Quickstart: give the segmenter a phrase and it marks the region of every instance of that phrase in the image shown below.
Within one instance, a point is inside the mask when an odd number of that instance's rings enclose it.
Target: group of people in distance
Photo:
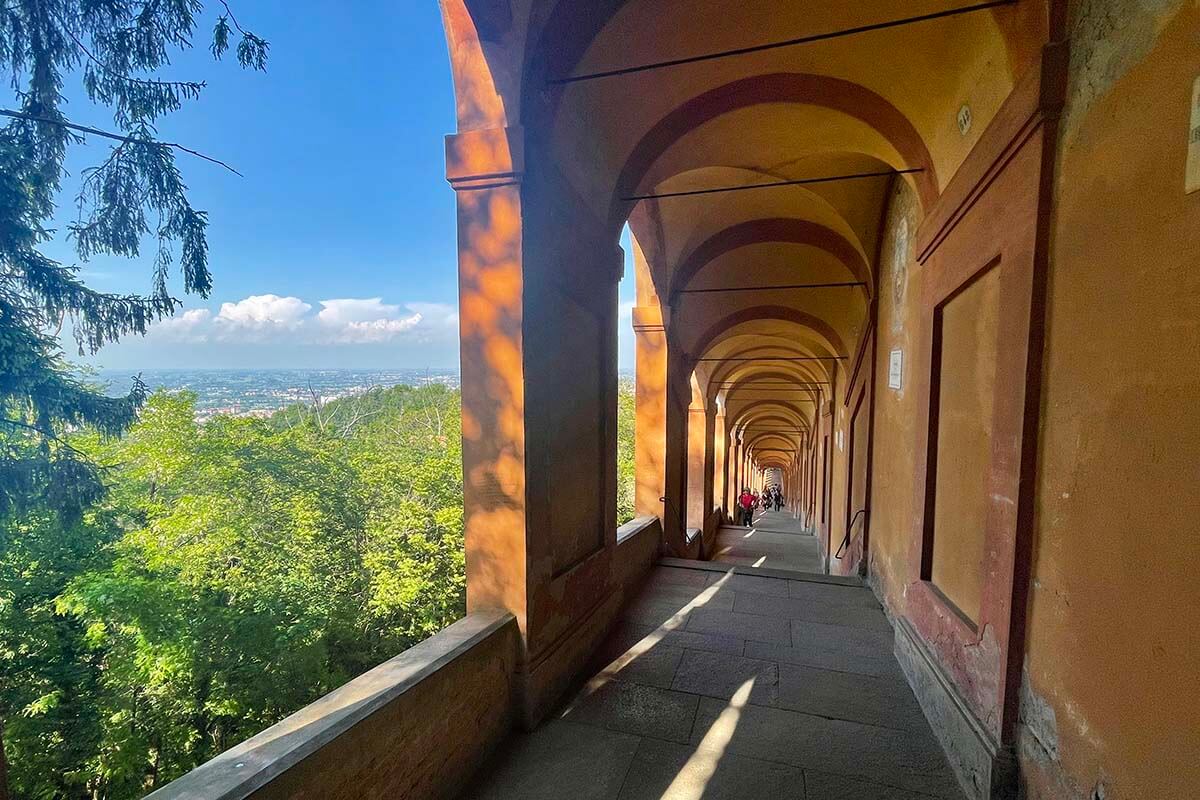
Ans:
[[[738,498],[736,511],[737,515],[737,524],[749,527],[753,522],[754,513],[760,506],[766,510],[780,511],[783,507],[785,502],[781,487],[774,485],[767,488],[761,496],[756,492],[744,487]]]

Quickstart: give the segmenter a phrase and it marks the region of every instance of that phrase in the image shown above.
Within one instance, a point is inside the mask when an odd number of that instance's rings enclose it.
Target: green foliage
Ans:
[[[202,94],[203,82],[159,79],[156,72],[169,66],[172,51],[189,47],[203,4],[197,0],[9,0],[0,5],[0,68],[10,77],[11,107],[0,109],[8,124],[0,128],[0,515],[46,503],[75,514],[103,494],[103,478],[98,464],[64,442],[64,432],[83,426],[114,436],[129,427],[146,394],[137,380],[125,398],[109,398],[71,377],[63,358],[57,332],[69,321],[80,352],[92,352],[124,336],[144,333],[151,322],[171,314],[179,305],[169,292],[168,272],[177,258],[184,291],[206,296],[211,288],[204,212],[191,207],[174,154],[184,147],[156,139],[154,123]],[[39,250],[50,239],[68,150],[90,138],[113,143],[99,166],[86,170],[76,200],[77,218],[67,226],[81,261],[100,254],[137,257],[146,238],[156,241],[151,291],[144,296],[108,294],[89,289],[78,277],[78,269],[52,260]],[[218,59],[229,46],[230,24],[239,32],[238,61],[244,68],[265,69],[267,42],[240,28],[223,0],[224,13],[214,29],[212,52]],[[70,77],[78,77],[89,100],[110,109],[116,132],[78,125],[65,116],[64,86]]]
[[[160,394],[150,397],[137,422],[121,441],[78,432],[67,443],[103,463],[113,464],[108,495],[72,521],[50,508],[10,516],[0,532],[0,705],[11,782],[16,798],[138,798],[450,623],[465,613],[460,412],[458,392],[435,386],[418,389],[400,387],[325,404],[291,407],[267,419],[219,417],[196,423],[193,396]]]
[[[617,436],[617,518],[618,526],[634,518],[635,512],[635,435],[636,402],[634,381],[622,378],[618,387]]]

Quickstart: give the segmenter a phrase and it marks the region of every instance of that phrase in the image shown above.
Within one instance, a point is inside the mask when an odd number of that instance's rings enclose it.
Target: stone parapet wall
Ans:
[[[475,611],[432,637],[362,675],[250,739],[148,796],[154,800],[280,800],[304,797],[325,800],[387,798],[434,800],[454,797],[479,764],[513,727],[517,707],[514,676],[520,663],[520,635],[514,616],[502,611]]]

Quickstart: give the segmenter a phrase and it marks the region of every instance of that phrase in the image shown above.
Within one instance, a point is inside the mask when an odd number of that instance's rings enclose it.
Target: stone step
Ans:
[[[741,566],[715,562],[665,557],[659,559],[659,565],[678,568],[727,573],[731,571],[738,575],[752,575],[790,580],[858,587],[864,586],[862,579],[856,576],[839,576],[777,568]]]

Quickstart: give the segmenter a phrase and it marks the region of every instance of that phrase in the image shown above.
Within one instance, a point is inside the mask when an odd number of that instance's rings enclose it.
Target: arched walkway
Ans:
[[[646,800],[1041,800],[1200,797],[1195,677],[1200,671],[1195,522],[1199,323],[1200,150],[1197,135],[1200,4],[1016,0],[955,4],[947,0],[705,0],[442,0],[459,124],[445,146],[458,217],[467,613],[464,619],[155,794],[155,799],[319,797]],[[618,235],[629,224],[635,276],[637,520],[616,526],[617,288],[624,262]],[[736,526],[738,494],[779,485],[785,507]]]

